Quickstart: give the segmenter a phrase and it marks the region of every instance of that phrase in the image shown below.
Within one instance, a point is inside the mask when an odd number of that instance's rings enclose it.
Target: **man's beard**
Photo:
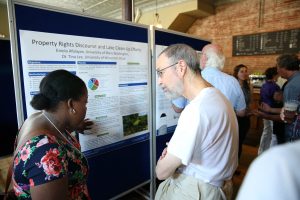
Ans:
[[[165,93],[166,97],[171,100],[173,100],[178,98],[182,96],[183,92],[183,83],[181,82],[177,82],[177,83],[173,90],[171,89],[172,90],[167,90]]]
[[[203,63],[202,65],[200,61],[199,66],[200,71],[202,71],[204,68]]]

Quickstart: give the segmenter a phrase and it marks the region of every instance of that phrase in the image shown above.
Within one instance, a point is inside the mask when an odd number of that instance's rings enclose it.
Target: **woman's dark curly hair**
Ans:
[[[30,103],[33,108],[37,110],[52,110],[52,111],[56,109],[59,102],[68,100],[69,99],[79,100],[82,95],[84,94],[84,90],[86,90],[86,86],[84,82],[78,77],[72,73],[68,71],[64,70],[58,70],[50,72],[46,77],[45,76],[42,80],[39,87],[40,93],[34,96]]]

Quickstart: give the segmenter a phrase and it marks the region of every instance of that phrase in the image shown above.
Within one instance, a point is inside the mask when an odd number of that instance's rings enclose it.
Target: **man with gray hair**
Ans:
[[[196,51],[187,45],[183,44],[177,44],[167,47],[159,56],[156,65],[156,69],[158,77],[158,83],[168,98],[173,99],[182,96],[190,101],[181,114],[175,131],[168,145],[163,151],[157,163],[156,170],[157,179],[166,180],[160,184],[155,197],[156,200],[179,200],[189,199],[209,199],[225,199],[230,196],[230,191],[232,191],[232,186],[230,180],[237,166],[238,156],[238,126],[234,111],[230,103],[223,94],[202,78],[199,69],[199,61]]]
[[[227,74],[221,71],[223,69],[225,61],[225,57],[223,53],[222,49],[219,45],[215,44],[208,44],[202,49],[202,53],[200,59],[200,67],[202,71],[201,74],[204,79],[210,83],[224,94],[231,103],[238,117],[239,116],[244,116],[246,109],[246,105],[244,97],[243,92],[238,82],[234,77]]]
[[[245,116],[246,106],[245,99],[241,88],[238,82],[234,77],[227,74],[221,71],[223,69],[225,61],[225,57],[223,53],[222,49],[219,45],[213,44],[209,44],[203,47],[200,59],[200,63],[201,73],[202,77],[216,88],[220,90],[231,103],[237,115],[241,117]],[[184,107],[181,105],[185,105],[181,101],[180,99],[178,100],[172,101],[175,112],[181,111]]]

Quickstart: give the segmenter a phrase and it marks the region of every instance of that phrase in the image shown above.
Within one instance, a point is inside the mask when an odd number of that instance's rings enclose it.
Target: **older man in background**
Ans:
[[[236,112],[237,116],[243,117],[245,115],[246,107],[245,99],[241,88],[237,80],[232,76],[225,73],[221,71],[223,69],[225,61],[225,57],[223,53],[222,49],[219,45],[215,44],[209,44],[204,46],[201,53],[200,62],[201,74],[204,79],[216,88],[221,91],[230,102]],[[172,101],[175,112],[181,112],[186,104],[184,99],[177,99]]]

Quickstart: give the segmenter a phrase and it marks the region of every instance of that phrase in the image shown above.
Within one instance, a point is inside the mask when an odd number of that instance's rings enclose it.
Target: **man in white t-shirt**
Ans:
[[[223,199],[229,196],[228,190],[223,187],[229,185],[224,183],[231,179],[238,162],[238,126],[234,111],[230,103],[225,96],[202,78],[198,69],[199,63],[195,50],[184,44],[176,44],[168,47],[159,55],[156,66],[156,70],[158,75],[158,82],[167,97],[174,99],[182,96],[188,99],[190,103],[186,107],[181,114],[175,131],[168,145],[164,150],[160,158],[157,163],[156,170],[157,179],[164,180],[159,187],[155,199],[199,199],[199,196],[204,199]]]
[[[255,160],[251,165],[248,171],[241,187],[237,196],[237,200],[300,200],[300,175],[299,171],[300,161],[300,140],[295,142],[286,144],[271,148],[255,159]]]

